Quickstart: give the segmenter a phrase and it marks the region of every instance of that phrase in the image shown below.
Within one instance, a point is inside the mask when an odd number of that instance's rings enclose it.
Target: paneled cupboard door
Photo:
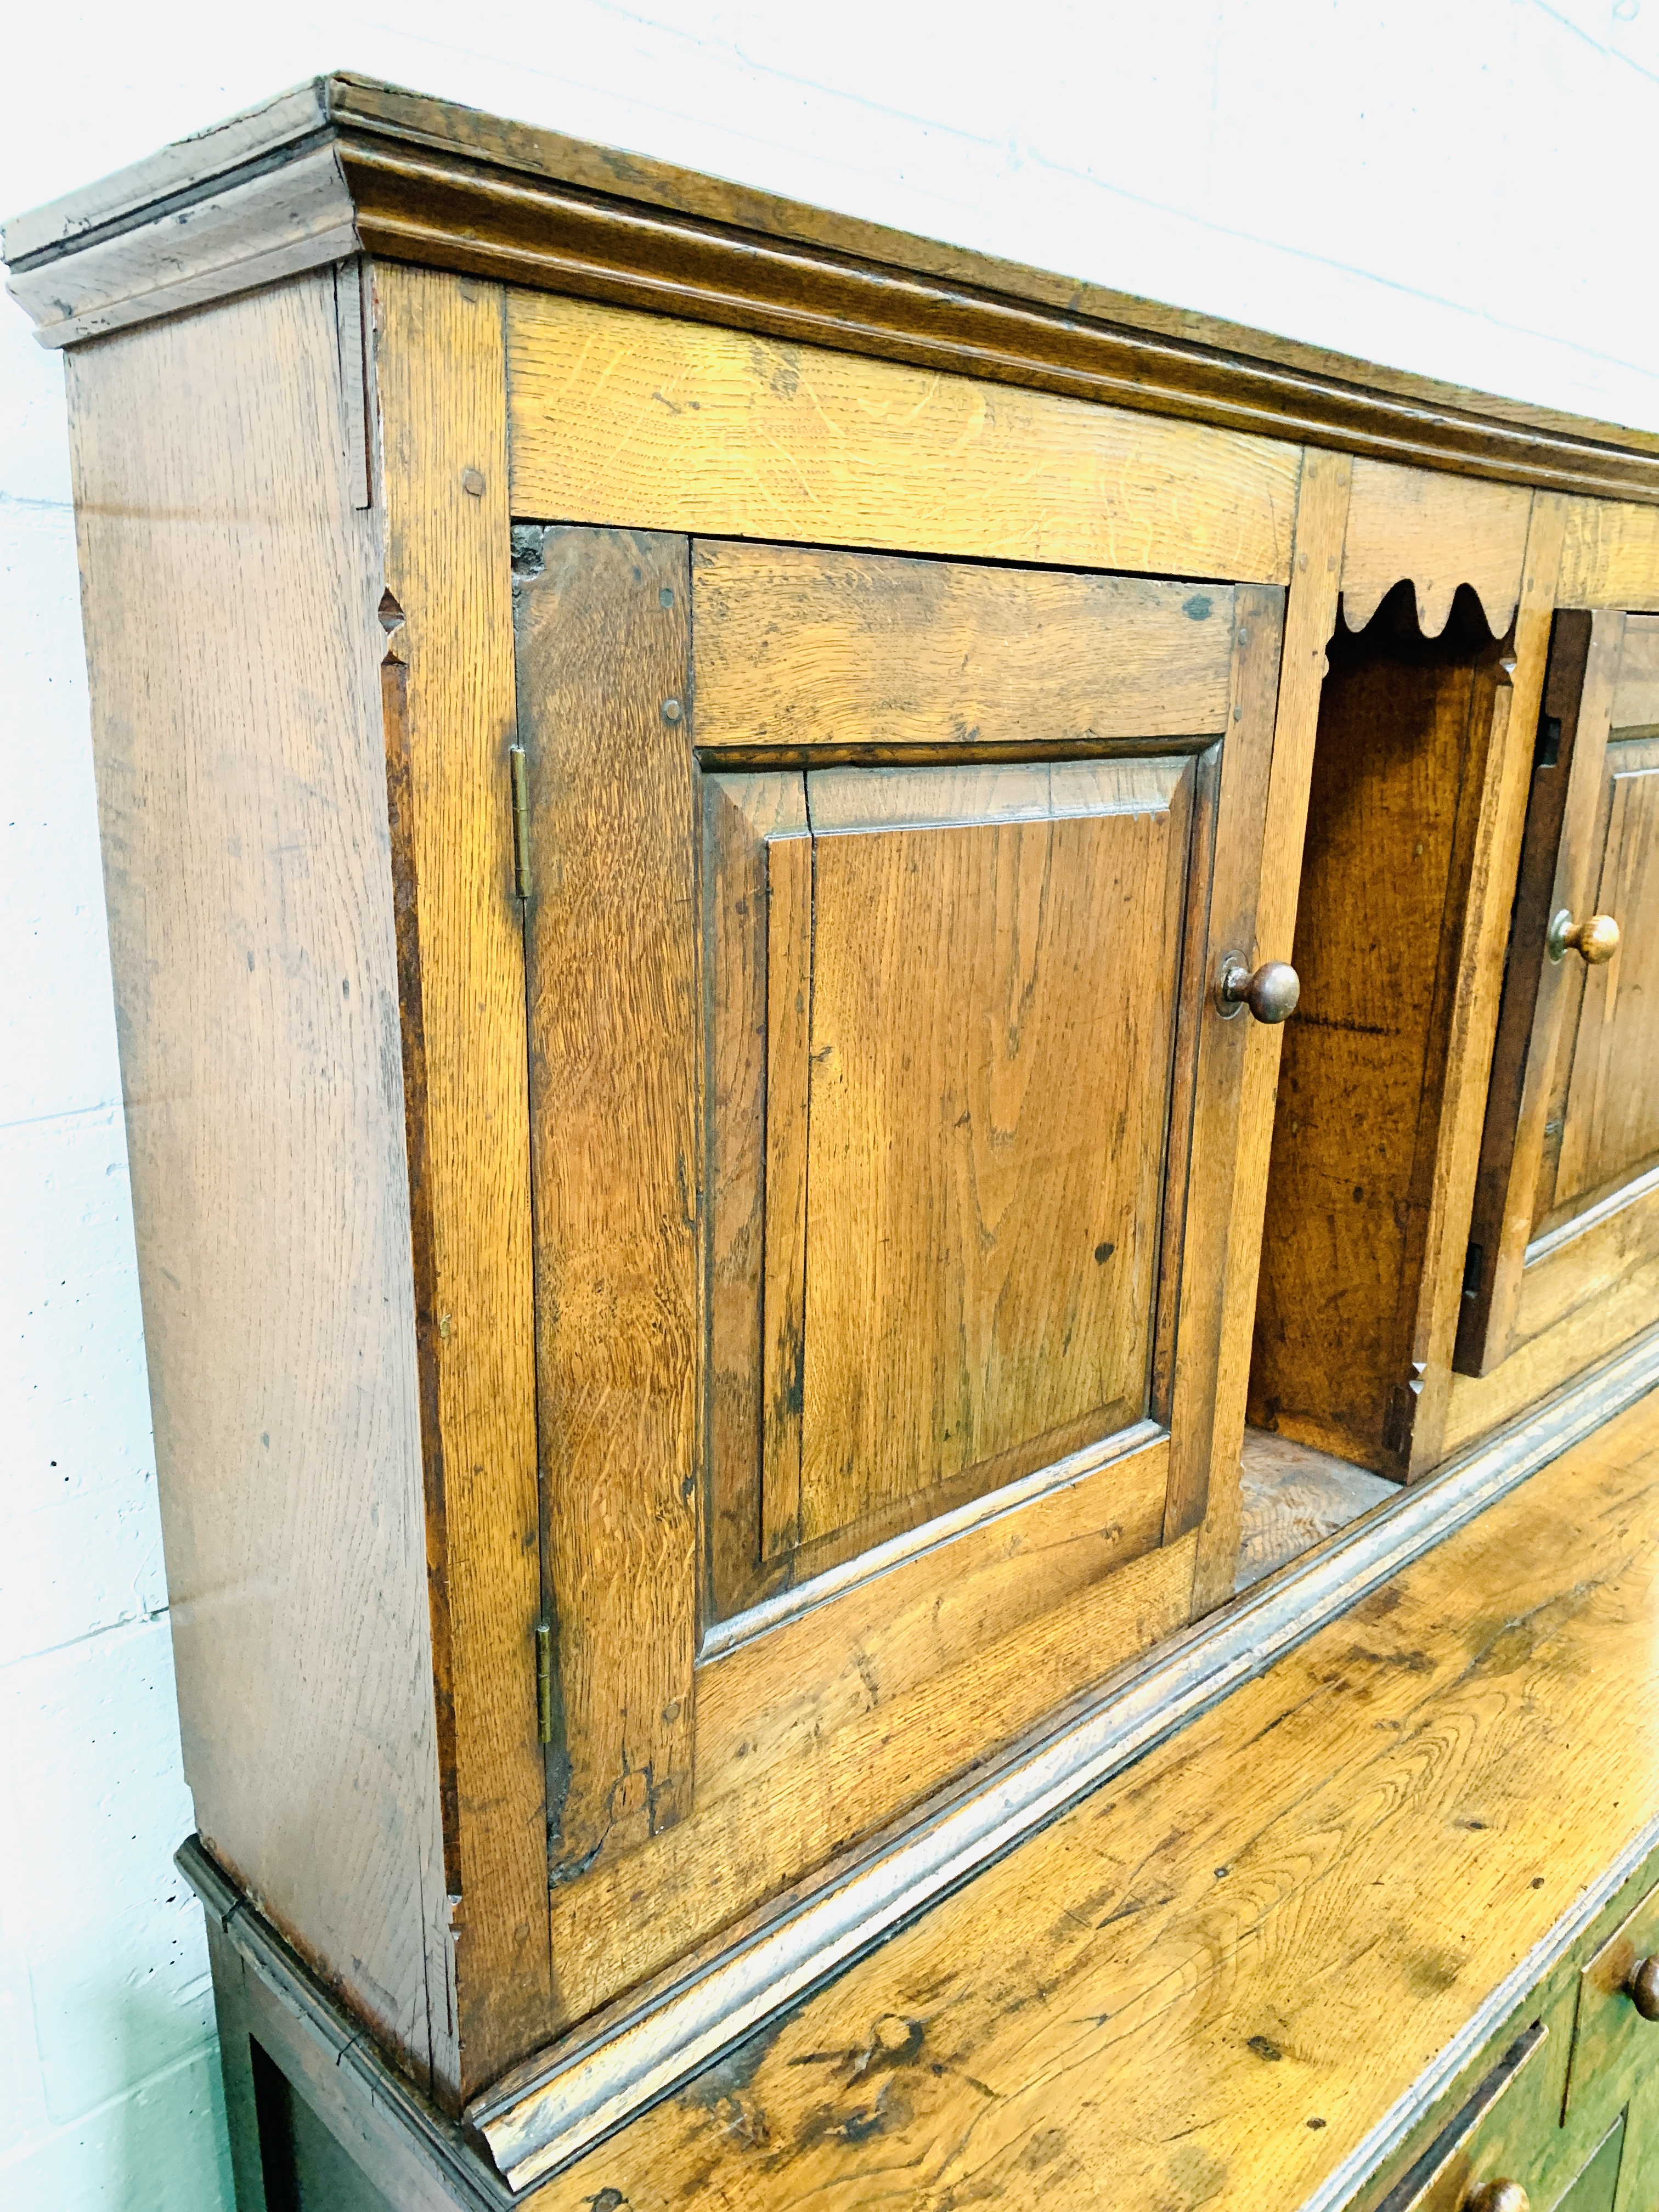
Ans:
[[[1469,1255],[1457,1365],[1480,1374],[1636,1267],[1659,1263],[1659,617],[1600,613],[1556,616]]]
[[[1283,593],[576,527],[517,531],[519,740],[525,751],[527,965],[544,1560],[556,1674],[549,1797],[556,1982],[573,2014],[616,1991],[884,1822],[1187,1616],[1212,1462],[1237,1445],[1218,1433],[1218,1377],[1245,1029],[1213,991],[1224,956],[1250,957]]]

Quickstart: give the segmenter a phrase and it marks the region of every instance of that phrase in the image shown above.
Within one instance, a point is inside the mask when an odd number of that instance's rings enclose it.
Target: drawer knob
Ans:
[[[1581,922],[1575,922],[1570,909],[1559,909],[1550,923],[1546,948],[1552,961],[1560,963],[1568,949],[1577,950],[1588,965],[1602,964],[1611,960],[1620,947],[1620,933],[1617,921],[1610,915],[1593,915]]]
[[[1294,1011],[1299,997],[1299,977],[1290,963],[1269,960],[1252,971],[1240,953],[1224,953],[1220,963],[1216,995],[1224,1018],[1233,1017],[1245,1005],[1257,1021],[1268,1024],[1282,1024]]]
[[[1625,1985],[1638,2014],[1647,2022],[1659,2021],[1659,1955],[1649,1955],[1637,1960]]]
[[[1524,2186],[1512,2180],[1498,2179],[1482,2184],[1463,2201],[1462,2212],[1529,2212],[1529,2198]]]

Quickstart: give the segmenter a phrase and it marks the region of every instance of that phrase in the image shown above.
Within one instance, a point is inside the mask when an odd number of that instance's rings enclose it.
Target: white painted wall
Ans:
[[[720,0],[500,0],[488,10],[407,0],[384,19],[366,5],[40,4],[15,14],[5,39],[0,209],[20,211],[325,68],[343,66],[865,216],[1487,388],[1659,429],[1659,289],[1650,275],[1659,112],[1659,0],[1021,0],[1012,8],[848,0],[825,9]],[[0,308],[0,1736],[9,1799],[0,1828],[0,2200],[13,2212],[202,2212],[230,2202],[200,1919],[169,1863],[192,1821],[179,1765],[86,720],[58,360],[34,347],[21,314]]]

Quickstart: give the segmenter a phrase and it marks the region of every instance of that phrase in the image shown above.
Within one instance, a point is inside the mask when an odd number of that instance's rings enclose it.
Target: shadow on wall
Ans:
[[[0,2165],[0,2197],[10,2212],[234,2212],[234,2199],[224,2121],[222,2088],[216,2045],[210,2041],[132,2087],[125,2087],[75,2121],[52,2132],[15,2166]],[[177,2016],[164,2003],[111,1996],[117,2019],[99,2023],[100,2041],[112,2033],[133,2053],[177,2040]]]

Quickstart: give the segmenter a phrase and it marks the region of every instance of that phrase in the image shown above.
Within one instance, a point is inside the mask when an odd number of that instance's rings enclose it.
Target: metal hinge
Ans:
[[[531,891],[529,857],[529,836],[526,754],[523,746],[516,744],[508,747],[513,811],[514,891],[520,901],[527,901]]]
[[[534,1632],[536,1662],[536,1687],[538,1742],[544,1746],[549,1746],[553,1739],[551,1628],[548,1623],[537,1624]]]

